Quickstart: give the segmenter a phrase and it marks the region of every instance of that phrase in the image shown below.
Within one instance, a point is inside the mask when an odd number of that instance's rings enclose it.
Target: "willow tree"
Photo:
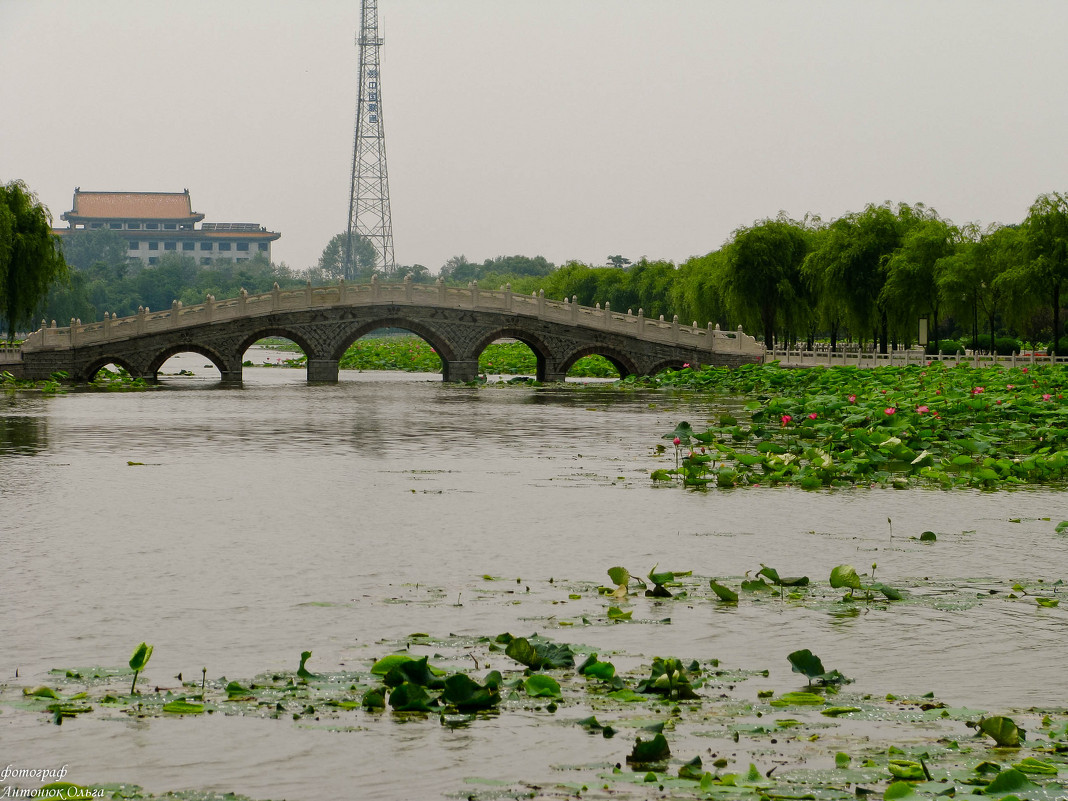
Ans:
[[[0,187],[0,313],[6,322],[8,340],[13,339],[16,327],[23,323],[30,323],[53,285],[68,277],[68,268],[63,256],[59,237],[52,232],[52,222],[50,213],[22,181],[17,180]]]
[[[803,225],[780,215],[778,219],[767,219],[736,231],[727,249],[725,270],[722,276],[724,293],[729,307],[747,328],[754,326],[763,331],[765,346],[772,349],[777,328],[781,323],[798,322],[798,315],[805,303],[800,267],[808,251],[808,240]]]
[[[905,231],[900,245],[890,256],[887,262],[887,278],[881,294],[882,301],[898,330],[912,331],[922,315],[929,315],[932,327],[931,338],[936,344],[939,340],[939,323],[943,302],[939,278],[947,268],[949,259],[958,249],[959,231],[936,215],[926,219],[922,219]]]
[[[965,240],[954,255],[945,259],[938,281],[946,305],[957,315],[970,312],[973,320],[972,347],[978,349],[978,318],[981,313],[988,327],[991,353],[996,353],[996,328],[998,316],[1005,310],[1019,281],[1018,275],[1014,274],[1014,267],[1021,262],[1024,245],[1020,229],[995,225],[980,233],[973,226],[964,228]]]
[[[1050,193],[1039,196],[1031,207],[1023,224],[1023,229],[1026,245],[1027,261],[1017,269],[1017,277],[1022,278],[1033,286],[1037,294],[1043,295],[1050,304],[1053,315],[1053,336],[1054,348],[1059,349],[1062,328],[1060,314],[1062,294],[1068,284],[1068,195],[1060,193]]]
[[[882,293],[889,274],[889,261],[903,241],[904,234],[916,224],[935,215],[919,203],[914,208],[902,203],[895,208],[887,203],[879,206],[870,204],[861,212],[847,215],[834,221],[821,233],[818,245],[807,259],[806,274],[818,277],[821,292],[831,295],[823,302],[832,302],[844,311],[845,320],[852,332],[878,339],[880,352],[886,353],[889,339],[890,299]]]

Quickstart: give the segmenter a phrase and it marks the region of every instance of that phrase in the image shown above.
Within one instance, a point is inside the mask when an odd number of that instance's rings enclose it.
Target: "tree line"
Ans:
[[[736,229],[720,248],[682,263],[609,255],[604,266],[571,261],[559,267],[540,256],[499,256],[476,263],[454,255],[435,274],[423,265],[400,266],[387,274],[376,270],[374,245],[362,239],[357,244],[355,266],[344,268],[345,233],[329,240],[317,264],[301,271],[262,258],[200,265],[192,258],[166,253],[155,266],[127,259],[125,239],[106,228],[65,238],[58,261],[58,240],[49,234],[50,218],[23,183],[13,182],[0,191],[0,315],[10,329],[15,321],[35,327],[36,320],[99,320],[105,311],[127,317],[142,307],[164,309],[177,299],[185,305],[202,302],[208,293],[220,298],[304,284],[379,279],[466,284],[474,281],[487,290],[510,285],[514,292],[544,292],[548,298],[573,298],[582,305],[607,304],[619,312],[631,311],[732,329],[740,326],[769,345],[826,339],[834,349],[843,340],[875,344],[884,352],[891,344],[914,344],[920,317],[926,317],[932,343],[953,335],[974,348],[996,351],[998,336],[1011,335],[1032,342],[1058,343],[1063,336],[1062,292],[1068,282],[1068,194],[1040,194],[1019,224],[956,225],[922,204],[873,204],[828,222],[812,216],[797,220],[783,213]],[[45,267],[34,280],[11,265],[37,259]],[[19,225],[29,231],[19,238],[13,233]]]

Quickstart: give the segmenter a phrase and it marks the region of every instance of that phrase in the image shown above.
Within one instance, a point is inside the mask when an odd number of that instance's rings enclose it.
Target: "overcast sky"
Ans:
[[[609,254],[680,261],[719,248],[735,228],[784,211],[833,219],[872,202],[923,202],[955,222],[1018,222],[1039,193],[1068,190],[1067,3],[990,0],[795,0],[379,0],[383,103],[396,261],[438,269],[449,257],[463,253],[472,261],[515,254],[603,264]],[[360,0],[268,3],[261,0],[0,0],[0,182],[23,178],[58,219],[71,205],[73,190],[190,191],[194,210],[217,222],[257,222],[281,233],[272,256],[298,270],[314,264],[328,239],[348,224]]]

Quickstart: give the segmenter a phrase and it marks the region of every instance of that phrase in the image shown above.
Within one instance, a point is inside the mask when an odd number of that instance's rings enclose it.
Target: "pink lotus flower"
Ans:
[[[1051,394],[1047,393],[1042,395],[1042,399],[1045,401],[1050,401],[1052,398]]]
[[[793,420],[792,415],[782,415],[781,420],[781,425],[785,427],[789,423]]]
[[[884,409],[884,414],[888,415],[893,415],[897,412],[895,407],[888,407]]]
[[[814,412],[808,415],[808,419],[813,420],[817,419],[818,418],[818,414]]]
[[[941,390],[939,389],[940,390],[936,390],[935,393],[937,395],[941,395]]]
[[[977,386],[972,389],[972,394],[975,395],[981,394],[985,391],[984,387],[978,386]]]
[[[681,444],[681,441],[679,437],[675,437],[673,440],[673,444],[677,447]]]
[[[925,405],[921,405],[916,408],[917,413],[922,414],[929,412],[929,407]]]
[[[690,363],[683,363],[682,367],[685,369],[690,367]]]
[[[849,398],[848,399],[849,403],[854,404],[856,403],[856,394],[852,394],[847,397]]]
[[[1026,367],[1022,368],[1022,372],[1026,374],[1027,372],[1028,374],[1028,369],[1029,368]]]
[[[1006,387],[1007,390],[1013,390],[1015,385],[1011,384],[1008,384]]]
[[[997,398],[996,403],[998,405],[1002,404],[1002,400]]]

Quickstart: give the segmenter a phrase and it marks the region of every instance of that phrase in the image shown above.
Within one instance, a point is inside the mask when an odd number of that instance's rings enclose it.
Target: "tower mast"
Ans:
[[[356,37],[359,54],[359,78],[354,141],[348,227],[345,245],[344,262],[346,280],[355,278],[361,265],[358,257],[361,237],[375,247],[374,267],[388,273],[394,270],[394,252],[388,186],[382,106],[382,90],[379,52],[384,40],[378,36],[377,0],[362,0],[361,25]]]

